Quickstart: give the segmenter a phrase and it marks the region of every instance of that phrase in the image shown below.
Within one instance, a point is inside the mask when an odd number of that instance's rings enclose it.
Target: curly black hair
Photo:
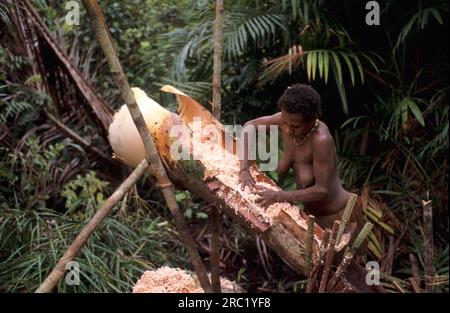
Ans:
[[[304,84],[295,84],[286,88],[283,94],[278,101],[278,107],[290,113],[301,113],[305,121],[308,122],[321,115],[321,99],[319,94],[312,86]]]

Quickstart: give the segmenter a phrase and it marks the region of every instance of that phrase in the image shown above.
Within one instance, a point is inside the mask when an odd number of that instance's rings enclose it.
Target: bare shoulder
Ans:
[[[277,112],[279,113],[276,113],[270,116],[271,122],[272,120],[272,125],[281,125],[282,123],[281,116],[281,112]]]
[[[320,121],[319,126],[315,135],[313,138],[314,147],[316,151],[320,152],[329,151],[329,149],[334,147],[334,140],[330,132],[328,127],[324,122]]]
[[[268,126],[273,125],[281,125],[281,112],[279,112],[272,115],[263,116],[249,121],[244,125],[256,125],[254,126],[260,125],[264,125]]]

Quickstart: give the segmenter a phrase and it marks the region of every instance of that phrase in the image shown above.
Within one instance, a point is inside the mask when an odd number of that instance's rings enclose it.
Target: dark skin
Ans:
[[[241,160],[240,181],[243,189],[247,186],[254,189],[261,196],[257,201],[266,207],[277,202],[288,202],[301,201],[304,205],[306,212],[317,216],[324,216],[338,212],[344,208],[349,198],[350,193],[343,188],[339,178],[337,167],[337,158],[335,144],[326,124],[320,121],[316,130],[310,134],[301,146],[296,146],[314,126],[315,118],[311,121],[305,121],[301,113],[291,113],[281,110],[281,112],[268,116],[257,118],[246,123],[244,129],[250,125],[277,125],[281,129],[284,146],[283,156],[279,162],[276,171],[279,176],[285,175],[292,167],[296,178],[297,191],[276,191],[264,189],[256,185],[247,168],[248,160]],[[245,140],[244,147],[244,155],[247,155],[249,141]],[[316,221],[320,224],[320,220]]]
[[[248,170],[248,159],[241,160],[240,181],[243,189],[247,186],[254,189],[261,196],[257,201],[266,207],[273,203],[301,201],[304,205],[305,211],[316,216],[316,222],[323,228],[332,227],[333,221],[337,218],[335,213],[342,212],[348,201],[350,193],[343,188],[339,178],[337,166],[337,156],[334,141],[325,123],[320,121],[316,130],[310,134],[301,146],[296,146],[314,126],[315,118],[311,121],[305,121],[300,113],[294,114],[282,111],[273,115],[257,118],[246,123],[244,129],[250,125],[277,125],[281,129],[284,146],[284,153],[275,170],[280,177],[293,168],[296,180],[297,190],[293,191],[276,191],[264,189],[256,185]],[[366,270],[353,260],[349,266],[346,278],[362,292],[385,292],[381,286],[367,286],[365,280]],[[244,156],[248,156],[248,141],[244,136]]]

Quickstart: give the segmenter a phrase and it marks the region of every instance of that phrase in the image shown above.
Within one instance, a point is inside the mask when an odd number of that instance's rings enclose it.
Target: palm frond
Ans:
[[[320,14],[322,10],[320,10],[324,3],[324,0],[308,0],[304,1],[300,0],[281,0],[281,8],[282,12],[289,13],[291,14],[294,20],[298,20],[305,24],[309,23],[311,20],[315,20]]]
[[[441,6],[432,7],[428,7],[423,9],[419,9],[409,20],[402,29],[399,34],[397,40],[394,50],[398,49],[400,45],[402,45],[413,32],[424,29],[426,25],[430,23],[431,17],[432,15],[437,22],[442,25],[443,21],[442,15],[446,16],[445,15],[448,10],[448,3]]]
[[[287,71],[291,74],[293,69],[295,69],[301,65],[303,61],[303,47],[299,45],[295,45],[288,49],[288,54],[267,61],[262,65],[266,67],[259,77],[259,86],[263,85],[268,82],[276,79],[280,76]]]
[[[256,81],[258,77],[261,64],[258,60],[252,59],[246,64],[241,68],[240,74],[236,76],[234,74],[227,81],[225,76],[224,81],[225,85],[230,85],[236,82],[238,86],[236,91],[239,92],[246,88],[246,87],[251,85],[255,81]]]
[[[2,20],[6,25],[10,25],[11,23],[10,19],[9,18],[9,11],[6,3],[0,3],[0,20]]]
[[[287,22],[285,16],[280,14],[256,14],[248,10],[244,11],[232,12],[226,15],[224,29],[224,54],[230,59],[239,57],[242,54],[252,45],[253,49],[268,46],[276,40],[278,34],[287,31]]]
[[[323,49],[304,51],[301,46],[296,45],[289,49],[288,54],[268,61],[263,65],[266,67],[260,76],[259,81],[259,85],[263,85],[268,82],[276,79],[286,72],[291,74],[292,70],[305,65],[308,80],[313,81],[318,78],[328,83],[330,68],[336,83],[337,88],[341,99],[343,110],[347,115],[348,107],[346,93],[344,83],[344,73],[348,73],[352,86],[355,86],[357,76],[363,84],[364,82],[364,71],[361,58],[367,60],[370,66],[378,72],[378,68],[373,55],[366,53],[357,53],[346,50],[327,50]],[[303,55],[306,55],[306,62],[303,62]]]

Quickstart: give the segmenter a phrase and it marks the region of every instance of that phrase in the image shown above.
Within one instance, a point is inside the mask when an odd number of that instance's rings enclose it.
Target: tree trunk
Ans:
[[[242,191],[238,182],[239,161],[236,152],[237,142],[226,132],[224,126],[219,122],[203,107],[193,99],[171,86],[164,86],[161,90],[176,95],[179,105],[179,115],[167,111],[137,88],[132,89],[156,144],[170,179],[179,186],[186,189],[214,205],[243,225],[253,234],[261,237],[277,254],[288,262],[299,273],[306,275],[309,267],[305,264],[307,233],[307,216],[295,205],[288,203],[273,204],[266,209],[254,201],[257,196],[248,190]],[[136,161],[143,157],[144,150],[136,130],[124,131],[124,125],[129,125],[129,116],[125,106],[115,115],[113,124],[111,125],[109,138],[116,155],[124,162],[132,166],[136,166]],[[258,184],[277,191],[281,189],[253,164],[249,169]],[[319,250],[324,231],[315,223],[312,244],[311,260],[314,264],[318,260]],[[171,154],[171,145],[177,142],[188,149],[190,160],[175,160]],[[201,130],[213,128],[221,136],[214,141],[207,136],[196,137],[196,122],[195,118],[199,119]],[[175,134],[176,138],[171,137],[170,133],[174,126],[186,131],[186,135]],[[209,153],[211,148],[218,149],[221,158],[214,161],[209,160],[213,152]],[[193,147],[199,140],[202,144],[202,151],[207,153],[199,154]],[[228,146],[224,145],[227,141],[233,143]]]

